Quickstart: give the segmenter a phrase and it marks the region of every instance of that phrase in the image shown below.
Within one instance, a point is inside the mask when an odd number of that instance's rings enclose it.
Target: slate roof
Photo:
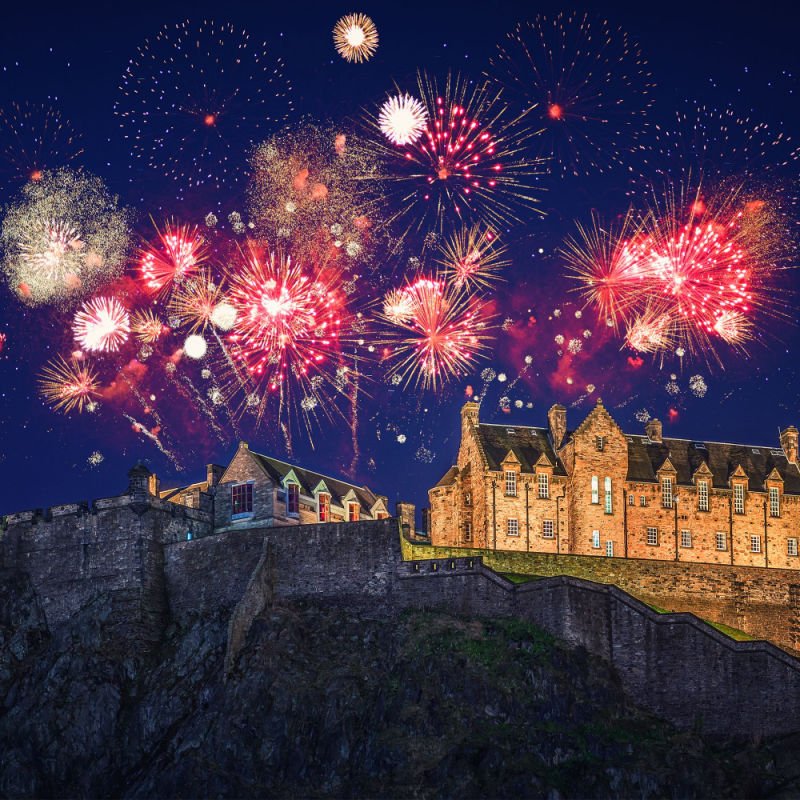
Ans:
[[[343,498],[352,490],[355,494],[363,510],[369,511],[380,498],[366,487],[361,487],[277,460],[271,457],[256,453],[250,450],[252,456],[275,482],[280,484],[289,472],[293,471],[300,483],[301,492],[308,496],[313,497],[313,491],[322,480],[332,494],[331,502],[342,507],[344,501]],[[388,510],[388,503],[384,497],[386,505]]]
[[[774,467],[784,480],[784,492],[788,494],[800,494],[800,471],[797,466],[788,462],[782,450],[778,448],[714,442],[704,442],[681,439],[666,438],[660,443],[650,441],[647,437],[627,435],[629,463],[627,479],[631,481],[653,482],[657,480],[656,472],[668,457],[677,471],[677,484],[693,484],[693,473],[705,461],[712,473],[712,486],[716,488],[729,488],[730,475],[741,465],[748,477],[750,491],[764,491],[764,482]]]
[[[451,466],[445,474],[437,483],[434,488],[439,487],[443,487],[452,485],[459,473],[459,470],[457,466]]]
[[[520,462],[521,472],[534,472],[534,466],[541,455],[545,454],[554,467],[554,474],[565,476],[566,472],[560,460],[554,451],[547,428],[523,427],[481,423],[477,427],[477,433],[488,462],[489,469],[498,470],[507,453],[512,450]]]

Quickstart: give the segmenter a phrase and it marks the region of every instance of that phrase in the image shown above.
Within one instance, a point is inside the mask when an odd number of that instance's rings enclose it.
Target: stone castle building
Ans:
[[[798,467],[798,429],[790,426],[780,434],[780,448],[665,438],[659,420],[648,421],[643,435],[623,432],[600,400],[576,429],[568,430],[566,408],[556,404],[548,411],[548,428],[480,423],[478,403],[467,402],[461,410],[461,440],[457,462],[430,491],[430,544],[440,546],[586,555],[792,569],[800,569],[800,471]]]

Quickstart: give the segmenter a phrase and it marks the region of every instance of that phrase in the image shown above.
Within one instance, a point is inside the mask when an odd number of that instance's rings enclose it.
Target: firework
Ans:
[[[410,316],[383,313],[378,315],[387,326],[387,335],[383,342],[390,365],[389,380],[397,376],[404,385],[436,391],[451,380],[469,374],[478,360],[488,352],[491,338],[492,316],[487,302],[440,279],[420,278],[402,289],[412,307]]]
[[[491,231],[480,226],[474,226],[470,228],[463,228],[444,242],[440,247],[441,255],[439,262],[444,268],[444,272],[458,288],[463,286],[468,289],[487,288],[498,278],[498,273],[511,263],[503,257],[507,249],[499,244],[496,235]]]
[[[116,352],[127,341],[130,330],[130,317],[124,306],[114,297],[101,297],[88,300],[76,314],[73,323],[73,332],[76,342],[84,349],[96,352]]]
[[[333,30],[333,38],[335,49],[340,56],[349,62],[361,63],[370,59],[378,48],[378,31],[372,20],[363,13],[347,14],[338,20]]]
[[[162,233],[157,227],[158,240],[141,251],[138,263],[138,269],[140,277],[146,287],[153,292],[168,290],[173,284],[178,285],[195,273],[205,257],[206,251],[204,239],[196,226],[180,225],[168,221]]]
[[[100,178],[62,168],[54,172],[46,172],[36,181],[29,182],[9,209],[3,222],[0,237],[4,252],[3,269],[13,290],[26,301],[33,304],[64,302],[83,295],[116,277],[123,267],[130,240],[129,213],[119,207],[117,197],[109,194]]]
[[[739,311],[726,310],[719,314],[714,321],[713,328],[713,332],[717,335],[727,344],[734,346],[740,346],[753,338],[753,324],[745,314]]]
[[[224,293],[222,285],[216,281],[208,270],[201,270],[197,275],[178,284],[170,297],[168,308],[170,316],[179,319],[182,325],[189,325],[191,332],[204,330],[211,321],[215,311],[223,301]]]
[[[497,230],[519,219],[521,210],[537,210],[537,193],[533,185],[540,172],[540,160],[527,157],[526,150],[535,133],[525,124],[525,115],[511,116],[498,90],[490,90],[486,83],[474,84],[460,75],[449,75],[442,85],[419,72],[418,77],[418,95],[427,115],[425,130],[419,139],[406,145],[393,145],[373,135],[366,147],[379,163],[377,171],[360,176],[364,185],[377,181],[384,190],[388,222],[404,226],[405,231],[442,231],[451,224],[480,224]],[[369,118],[369,126],[381,131],[380,118]]]
[[[188,21],[175,25],[168,25],[141,46],[123,74],[120,90],[122,96],[114,107],[134,159],[131,181],[139,180],[140,165],[180,182],[180,189],[208,185],[217,188],[238,180],[242,172],[237,167],[249,145],[255,143],[264,130],[284,123],[292,111],[291,86],[283,77],[283,62],[271,55],[272,49],[267,43],[252,41],[248,33],[231,25],[204,21],[198,26]]]
[[[0,171],[7,175],[10,182],[21,184],[29,180],[38,181],[47,170],[68,165],[83,153],[79,137],[60,112],[48,105],[27,102],[21,103],[12,102],[0,111],[0,162],[3,166]]]
[[[196,334],[192,334],[185,339],[183,350],[186,356],[194,360],[200,360],[206,355],[208,347],[206,340],[200,335]]]
[[[165,331],[165,327],[162,321],[149,309],[134,311],[131,317],[130,327],[132,332],[141,344],[151,345],[158,341]]]
[[[224,331],[228,331],[232,329],[235,324],[237,316],[236,309],[229,303],[224,301],[217,304],[212,310],[210,317],[210,322],[218,329]]]
[[[646,126],[645,116],[653,101],[651,91],[654,87],[648,67],[639,47],[622,28],[611,26],[607,21],[573,13],[538,16],[532,21],[518,24],[491,60],[491,76],[521,106],[532,111],[537,122],[545,130],[541,142],[553,170],[577,175],[606,170],[614,165],[625,166],[626,158],[637,145],[632,134]]]
[[[417,99],[408,94],[400,93],[389,98],[381,107],[378,118],[378,124],[380,129],[389,141],[396,145],[405,145],[412,144],[418,140],[425,130],[428,119],[428,113],[424,105]]]
[[[75,410],[82,412],[98,394],[99,385],[96,373],[90,364],[74,359],[68,362],[59,356],[49,362],[43,369],[38,380],[40,391],[45,400],[56,410],[66,413]]]
[[[626,331],[625,342],[630,348],[638,352],[647,353],[659,353],[674,347],[673,320],[668,314],[657,308],[647,308],[639,315],[632,319]]]

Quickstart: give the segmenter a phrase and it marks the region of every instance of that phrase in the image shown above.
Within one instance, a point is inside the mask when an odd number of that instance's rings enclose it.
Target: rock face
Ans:
[[[503,797],[662,797],[753,796],[782,790],[787,797],[798,790],[790,741],[758,745],[708,740],[676,730],[630,705],[610,667],[581,650],[571,650],[531,624],[513,619],[489,620],[413,610],[393,620],[334,604],[299,600],[271,605],[254,619],[233,663],[225,664],[229,612],[190,616],[169,625],[158,648],[139,651],[116,627],[113,598],[101,592],[58,630],[49,631],[25,577],[7,574],[0,583],[0,794],[7,797]]]

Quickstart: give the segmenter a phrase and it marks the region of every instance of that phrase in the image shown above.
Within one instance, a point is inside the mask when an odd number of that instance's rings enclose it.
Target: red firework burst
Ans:
[[[158,239],[142,250],[139,259],[138,270],[145,287],[154,292],[160,292],[169,288],[174,283],[181,283],[185,278],[194,275],[206,256],[205,241],[196,226],[178,225],[172,222],[167,222],[163,231],[157,229]]]
[[[480,357],[488,353],[493,316],[486,300],[439,279],[420,278],[397,292],[390,293],[379,316],[388,327],[384,344],[386,357],[391,361],[390,376],[407,385],[436,390],[454,378],[469,374]]]

